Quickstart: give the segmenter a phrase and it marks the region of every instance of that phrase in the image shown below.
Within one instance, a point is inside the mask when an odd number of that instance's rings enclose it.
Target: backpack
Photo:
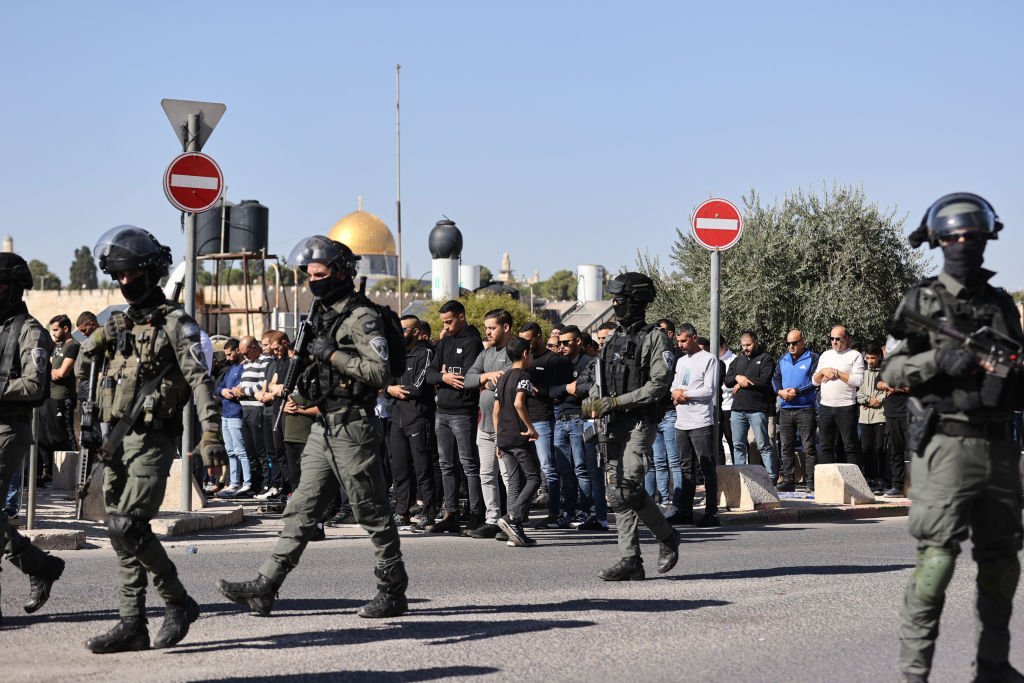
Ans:
[[[388,348],[388,354],[387,358],[390,375],[395,378],[401,377],[406,370],[406,363],[407,359],[404,335],[399,316],[389,306],[376,304],[364,295],[359,294],[347,308],[343,315],[339,317],[339,321],[356,308],[362,306],[369,308],[377,313],[383,324],[383,332]]]

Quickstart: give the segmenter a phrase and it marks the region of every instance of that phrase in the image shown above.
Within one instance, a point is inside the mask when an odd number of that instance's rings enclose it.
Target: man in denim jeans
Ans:
[[[554,447],[557,458],[572,463],[578,485],[579,496],[577,513],[570,525],[584,531],[608,530],[607,504],[604,498],[603,474],[597,470],[596,445],[586,443],[580,405],[583,399],[588,395],[593,382],[592,366],[595,358],[583,352],[583,336],[578,327],[571,325],[563,329],[559,337],[559,352],[568,362],[562,365],[563,374],[551,388],[551,395],[555,398],[557,410],[554,432]]]
[[[798,431],[804,449],[805,467],[805,479],[809,487],[813,489],[813,472],[817,460],[815,439],[816,425],[815,401],[818,391],[812,380],[817,370],[819,355],[807,348],[800,329],[792,329],[787,333],[786,342],[787,352],[780,357],[773,378],[773,388],[781,401],[778,426],[782,451],[782,482],[777,486],[780,492],[795,492],[795,446]]]
[[[534,322],[528,322],[520,328],[518,336],[530,342],[532,356],[529,371],[532,383],[537,390],[536,399],[529,402],[529,416],[539,436],[535,443],[548,491],[548,515],[537,524],[536,528],[569,529],[578,494],[578,486],[574,470],[569,460],[557,458],[554,449],[554,403],[550,393],[550,388],[564,372],[565,359],[548,349],[540,326]],[[560,512],[560,498],[564,496],[568,509]]]
[[[656,432],[652,447],[654,468],[648,471],[645,480],[645,487],[651,496],[658,492],[661,499],[661,508],[671,523],[678,523],[679,512],[682,508],[682,485],[683,475],[680,456],[676,442],[676,410],[669,395],[664,402],[664,415],[655,426]],[[676,361],[683,353],[677,345],[676,326],[671,320],[664,318],[655,322],[667,335]]]
[[[427,529],[434,533],[460,533],[459,514],[459,482],[457,478],[455,461],[456,453],[462,465],[467,481],[470,510],[469,528],[474,529],[483,523],[485,511],[480,480],[479,461],[474,448],[478,407],[477,391],[465,389],[464,376],[483,349],[480,333],[466,322],[465,306],[457,300],[449,300],[439,308],[444,334],[427,369],[426,381],[437,386],[437,409],[435,427],[444,491],[443,501],[444,515],[442,520]]]
[[[242,409],[239,400],[231,390],[239,385],[243,371],[242,356],[237,339],[231,338],[224,345],[225,357],[230,366],[216,389],[216,393],[221,399],[221,413],[222,431],[229,462],[229,486],[217,493],[218,497],[232,497],[248,493],[251,489],[251,477],[250,466],[242,435]]]
[[[749,329],[741,333],[741,353],[732,364],[726,375],[724,385],[732,391],[734,399],[731,415],[731,427],[733,435],[734,465],[747,465],[748,430],[753,430],[762,461],[768,473],[770,482],[774,485],[776,475],[772,454],[772,447],[768,432],[768,418],[774,409],[775,396],[772,385],[775,364],[773,359],[761,349],[756,332]]]

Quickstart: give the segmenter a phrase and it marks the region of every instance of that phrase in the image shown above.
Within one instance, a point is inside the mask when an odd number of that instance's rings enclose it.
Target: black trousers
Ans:
[[[255,492],[261,490],[265,484],[269,484],[269,474],[263,429],[263,406],[242,406],[242,436],[244,445],[250,461],[252,488]]]
[[[416,503],[417,495],[423,502],[423,515],[430,520],[436,512],[437,498],[435,486],[434,467],[436,453],[433,449],[432,426],[425,418],[405,426],[399,426],[397,420],[390,420],[389,444],[392,475],[394,482],[395,511],[400,514],[407,514],[410,508]]]
[[[306,444],[303,442],[284,442],[283,444],[288,473],[288,479],[291,489],[294,490],[299,484],[301,473],[301,456]]]
[[[719,410],[719,435],[720,439],[717,445],[717,465],[725,465],[725,448],[721,439],[724,437],[726,442],[731,445],[733,441],[731,426],[731,410]]]
[[[780,438],[782,459],[781,468],[784,483],[795,483],[795,462],[796,458],[795,449],[798,431],[803,450],[805,465],[804,464],[806,482],[813,482],[813,474],[817,459],[815,436],[816,426],[816,410],[812,407],[807,408],[783,409],[779,411],[778,433]]]
[[[882,479],[888,482],[889,478],[888,456],[885,446],[885,423],[875,423],[873,424],[860,424],[860,437],[861,459],[865,476],[869,481],[873,479]]]
[[[863,469],[859,460],[859,441],[857,431],[859,412],[859,406],[855,405],[838,407],[831,407],[821,404],[818,415],[818,423],[821,439],[822,452],[820,461],[824,464],[845,463],[856,464]]]
[[[285,491],[292,490],[289,486],[289,478],[283,436],[283,418],[281,427],[275,431],[274,424],[277,413],[275,408],[263,408],[262,428],[267,460],[270,464],[270,476],[267,485]]]
[[[709,426],[696,429],[688,430],[676,429],[676,442],[682,474],[681,501],[675,503],[683,516],[693,516],[693,502],[696,488],[695,473],[697,460],[703,474],[706,491],[705,500],[705,515],[716,515],[718,510],[717,472],[714,458],[713,427]]]
[[[888,446],[889,462],[891,478],[891,487],[899,489],[903,489],[905,481],[906,441],[906,435],[908,423],[908,417],[887,417],[885,424]]]
[[[534,442],[529,442],[525,447],[500,448],[508,477],[508,501],[509,517],[513,520],[522,523],[528,519],[530,506],[540,486],[540,463]]]

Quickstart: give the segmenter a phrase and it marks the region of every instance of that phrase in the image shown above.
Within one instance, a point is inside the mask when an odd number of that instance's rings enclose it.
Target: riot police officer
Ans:
[[[395,617],[407,611],[406,589],[408,580],[402,559],[398,532],[392,516],[378,448],[379,438],[372,422],[377,393],[391,382],[389,347],[382,316],[354,286],[358,258],[343,244],[319,235],[303,239],[294,249],[288,262],[308,273],[310,289],[317,302],[313,322],[315,338],[301,362],[309,363],[298,383],[299,393],[319,405],[320,425],[313,428],[301,457],[301,479],[283,514],[284,525],[272,556],[260,568],[255,580],[239,582],[219,581],[219,589],[230,600],[248,606],[254,614],[269,616],[279,588],[289,572],[295,568],[320,519],[336,492],[335,477],[339,478],[349,496],[356,521],[368,532],[375,547],[378,594],[356,612],[363,618]]]
[[[85,644],[94,654],[149,649],[150,641],[145,615],[146,573],[152,574],[154,587],[166,604],[164,621],[152,644],[156,648],[171,647],[182,640],[199,614],[199,606],[187,593],[177,575],[177,570],[149,526],[164,498],[167,477],[179,446],[184,406],[194,397],[203,432],[200,449],[206,463],[223,464],[225,457],[211,379],[207,371],[198,324],[178,304],[167,301],[159,285],[171,262],[171,252],[147,231],[128,225],[115,227],[100,237],[95,249],[101,271],[112,276],[129,305],[125,312],[114,313],[82,346],[85,359],[104,363],[103,377],[98,388],[99,419],[113,424],[99,456],[105,460],[103,490],[110,540],[118,558],[121,587],[119,598],[120,621],[108,632],[90,639]]]
[[[608,415],[607,429],[606,497],[616,516],[620,562],[600,572],[598,577],[607,581],[642,580],[645,574],[640,551],[638,521],[642,521],[660,541],[658,573],[666,573],[674,567],[678,559],[679,533],[672,528],[644,487],[647,460],[645,455],[653,446],[661,403],[669,395],[675,358],[665,332],[655,324],[647,324],[644,319],[646,308],[655,299],[655,288],[652,279],[642,273],[628,272],[619,275],[608,284],[608,291],[612,296],[613,309],[620,323],[619,328],[608,337],[598,359],[604,386],[595,385],[581,407],[584,413],[599,418]]]
[[[913,311],[969,334],[986,325],[1022,345],[1024,341],[1019,315],[1010,294],[987,283],[994,273],[982,268],[986,241],[996,238],[1002,226],[990,204],[980,196],[960,192],[941,197],[928,210],[910,242],[916,247],[926,240],[932,248],[941,247],[945,261],[940,273],[915,285],[904,298],[893,324],[893,335],[902,341],[886,360],[881,379],[893,386],[910,386],[911,421],[907,446],[912,455],[909,528],[918,545],[917,563],[905,592],[900,633],[901,646],[900,663],[904,682],[927,681],[930,672],[946,590],[951,579],[961,542],[971,535],[978,570],[976,614],[978,630],[975,681],[1024,681],[1024,677],[1009,665],[1009,621],[1020,570],[1018,554],[1022,547],[1020,451],[1012,439],[1011,418],[1021,401],[1021,384],[1017,369],[1002,377],[983,368],[976,355],[950,336],[908,323],[903,311]]]
[[[33,437],[31,432],[32,408],[48,398],[49,358],[53,348],[49,334],[28,312],[22,298],[24,290],[32,288],[32,276],[24,259],[14,253],[0,253],[0,492],[6,495],[15,473],[19,472]],[[3,553],[9,561],[30,577],[30,601],[23,607],[27,613],[36,612],[48,599],[52,584],[62,575],[64,561],[37,548],[11,525],[4,510],[0,506],[0,533],[3,545]]]

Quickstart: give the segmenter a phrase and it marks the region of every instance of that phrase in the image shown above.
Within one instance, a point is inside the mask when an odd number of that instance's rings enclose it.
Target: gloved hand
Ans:
[[[588,418],[593,417],[598,418],[602,417],[615,410],[619,407],[619,400],[615,397],[588,398],[582,401],[581,408],[583,415]]]
[[[107,340],[113,342],[117,340],[119,331],[117,326],[115,317],[114,315],[110,315],[104,325],[104,329]]]
[[[978,372],[980,368],[975,354],[963,348],[943,348],[936,354],[936,364],[939,370],[952,377],[964,377]]]
[[[331,356],[337,349],[337,344],[334,339],[328,336],[318,336],[311,345],[310,353],[317,361],[325,363],[330,363]]]
[[[207,466],[215,466],[223,464],[227,461],[227,453],[219,431],[204,431],[201,439],[199,451],[204,461]]]

